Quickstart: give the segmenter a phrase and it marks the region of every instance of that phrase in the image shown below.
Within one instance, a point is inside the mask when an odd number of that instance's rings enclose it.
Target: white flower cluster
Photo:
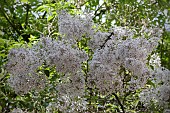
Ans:
[[[43,61],[39,59],[35,52],[28,48],[29,49],[20,48],[18,49],[14,49],[10,50],[8,57],[8,63],[6,67],[6,68],[10,74],[15,75],[13,76],[17,75],[15,76],[19,75],[23,75],[27,73],[27,74],[31,73],[29,74],[33,74],[35,73],[37,68],[42,65]]]
[[[129,38],[133,38],[133,37],[136,33],[136,31],[128,28],[126,27],[115,26],[110,30],[112,30],[114,34],[114,37],[118,38],[116,39]]]
[[[64,74],[70,73],[73,74],[80,70],[81,70],[81,64],[82,62],[87,60],[88,57],[87,56],[84,51],[79,50],[77,47],[72,47],[72,45],[66,42],[62,41],[56,41],[52,39],[48,38],[42,38],[40,42],[32,48],[34,48],[34,51],[39,51],[39,55],[37,55],[41,58],[42,56],[45,62],[45,65],[52,67],[56,66],[56,71],[61,73]]]
[[[84,96],[85,86],[85,81],[84,76],[82,72],[78,72],[74,75],[69,76],[71,75],[66,75],[62,77],[61,77],[60,81],[62,81],[58,84],[56,89],[59,91],[59,95],[62,96],[69,95],[69,97],[73,99],[75,98]]]
[[[110,34],[109,33],[105,33],[98,31],[100,32],[97,32],[92,36],[90,41],[88,42],[88,46],[94,51],[99,48],[104,44],[106,39],[107,39]]]
[[[56,67],[56,71],[61,73],[64,74],[72,74],[74,75],[77,71],[81,70],[81,62],[85,61],[87,59],[87,55],[84,52],[72,47],[71,44],[65,43],[60,41],[56,41],[49,38],[42,38],[38,43],[31,48],[23,49],[12,49],[9,54],[8,57],[9,60],[6,66],[7,71],[11,74],[11,76],[9,80],[9,83],[14,89],[17,94],[23,94],[27,93],[33,89],[40,89],[45,87],[45,75],[42,74],[37,72],[38,68],[43,65],[52,67]]]
[[[170,101],[170,71],[168,69],[160,67],[161,68],[156,68],[152,73],[152,78],[151,80],[154,84],[154,86],[150,86],[150,87],[142,91],[140,95],[140,99],[144,104],[146,106],[150,105],[151,101],[165,108],[166,109],[170,108],[169,107]]]
[[[158,54],[154,53],[155,54],[151,55],[151,57],[149,61],[149,65],[154,66],[152,67],[156,68],[161,66],[161,60]]]
[[[24,111],[23,110],[19,108],[16,108],[12,110],[11,113],[24,113]]]
[[[31,49],[25,49],[21,48],[19,49],[12,49],[9,54],[8,57],[8,62],[6,66],[7,71],[11,74],[10,78],[8,79],[10,86],[14,89],[17,94],[24,94],[29,92],[30,90],[35,89],[43,89],[45,86],[45,79],[46,79],[44,75],[37,73],[37,71],[38,67],[42,65],[43,61],[40,59],[38,57],[34,51],[31,51]]]
[[[8,80],[8,81],[10,85],[14,90],[16,94],[21,94],[19,95],[25,94],[34,89],[37,91],[41,91],[40,90],[45,88],[45,83],[46,79],[44,75],[39,75],[35,73],[34,75],[25,74],[23,75],[11,76]]]
[[[122,79],[118,72],[119,72],[120,68],[120,64],[118,60],[116,59],[114,51],[110,51],[112,50],[110,49],[106,47],[106,48],[99,50],[94,53],[93,58],[89,63],[89,68],[90,66],[89,73],[88,81],[89,83],[89,87],[95,87],[100,90],[98,91],[102,94],[109,94],[113,92],[114,91],[119,91],[117,90],[121,89],[122,83]]]
[[[116,27],[114,31],[117,35],[110,36],[108,40],[105,40],[109,35],[102,36],[104,41],[108,41],[103,43],[104,44],[105,44],[101,49],[101,45],[103,44],[97,43],[100,44],[95,47],[94,43],[92,48],[93,48],[97,49],[94,51],[93,59],[89,62],[90,68],[88,82],[89,80],[90,87],[95,87],[98,89],[101,94],[109,94],[114,91],[132,90],[135,90],[140,88],[144,86],[145,85],[150,74],[150,70],[148,68],[146,64],[147,62],[148,55],[150,55],[157,45],[159,37],[151,37],[150,39],[142,38],[137,38],[133,39],[134,31],[127,30],[127,32],[125,28],[119,28],[117,32],[116,31]],[[125,87],[124,82],[126,77],[125,73],[120,73],[123,67],[131,76],[130,75],[128,82],[129,85]],[[96,41],[98,39],[100,43],[102,38],[101,37],[97,38],[97,37],[92,37],[92,41],[95,38]],[[124,31],[122,35],[121,34],[120,30]],[[124,39],[125,36],[128,39]]]
[[[165,113],[170,113],[170,109],[166,109],[162,112]]]
[[[29,112],[26,110],[23,111],[23,110],[19,108],[15,108],[9,113],[34,113],[34,110],[33,112]]]
[[[73,100],[68,96],[64,95],[66,96],[59,97],[57,102],[53,102],[49,103],[49,104],[46,109],[46,112],[49,113],[53,113],[55,111],[59,110],[63,112],[64,113],[87,113],[85,112],[87,107],[87,101],[86,103],[85,99],[81,98],[76,99],[78,100]]]
[[[148,78],[150,74],[149,68],[148,70],[146,63],[147,63],[147,58],[148,56],[155,47],[156,46],[153,46],[151,47],[152,43],[148,42],[153,39],[148,40],[141,38],[132,39],[130,38],[126,40],[119,44],[118,45],[116,54],[117,58],[121,61],[123,67],[124,67],[129,71],[131,72],[132,76],[131,75],[131,80],[128,82],[132,85],[129,86],[130,89],[137,89],[143,87],[147,81]],[[146,44],[148,45],[143,45]],[[149,46],[150,48],[148,48]]]
[[[69,14],[65,11],[64,10],[59,12],[58,20],[59,32],[60,34],[64,35],[64,38],[68,40],[75,41],[80,41],[82,38],[82,36],[89,37],[93,36],[94,31],[92,27],[93,26],[92,19],[90,17],[82,18],[78,16],[76,16],[74,17]]]
[[[81,64],[82,62],[87,60],[88,57],[87,56],[85,53],[85,52],[79,50],[78,48],[72,47],[72,45],[63,41],[54,41],[51,39],[42,38],[42,41],[39,42],[34,49],[40,49],[39,47],[43,48],[40,55],[45,56],[44,58],[45,60],[46,65],[52,67],[56,67],[56,71],[60,73],[61,75],[61,77],[59,79],[60,82],[57,84],[56,89],[58,92],[59,99],[61,99],[62,98],[64,99],[60,100],[59,100],[58,107],[56,105],[54,109],[58,109],[61,111],[72,110],[72,113],[78,109],[78,111],[82,110],[77,108],[81,106],[82,105],[78,102],[82,100],[77,98],[84,96],[85,86],[85,81],[84,76],[81,70]],[[64,100],[66,99],[69,99],[69,101]],[[62,104],[64,101],[65,105]],[[67,98],[63,98],[64,97],[68,97]]]

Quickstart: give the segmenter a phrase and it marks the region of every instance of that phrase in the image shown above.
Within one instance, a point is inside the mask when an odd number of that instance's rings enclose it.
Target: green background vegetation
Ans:
[[[48,87],[43,91],[39,93],[31,92],[23,96],[16,95],[14,91],[10,87],[7,83],[7,79],[9,78],[9,74],[5,70],[5,65],[7,61],[7,56],[10,49],[15,48],[21,47],[25,44],[31,45],[37,41],[41,36],[45,36],[50,34],[51,37],[57,37],[58,35],[57,15],[58,17],[57,11],[65,9],[74,15],[84,12],[93,14],[93,21],[101,26],[99,29],[103,31],[107,31],[113,24],[119,26],[127,26],[130,28],[135,28],[138,32],[142,26],[148,27],[153,26],[158,26],[164,29],[163,35],[156,52],[158,52],[161,59],[162,66],[170,69],[170,27],[167,31],[165,24],[170,26],[170,4],[169,0],[0,0],[0,112],[7,113],[11,111],[14,108],[18,107],[30,111],[34,111],[38,113],[45,113],[45,109],[51,101],[57,95],[52,95],[58,92],[53,88]],[[153,106],[152,108],[148,109],[144,108],[142,104],[137,100],[138,92],[134,95],[135,101],[131,102],[131,94],[126,97],[128,101],[125,103],[128,110],[132,109],[134,110],[128,111],[133,113],[138,112],[144,113],[153,111],[155,113],[160,113],[162,108],[157,108],[157,106]],[[55,81],[58,75],[55,74],[53,70],[44,69],[48,77],[49,75],[49,82],[55,86]],[[110,101],[108,108],[111,112],[118,112],[119,106],[114,104]],[[105,98],[92,97],[93,100],[100,99],[99,103],[103,102]],[[51,32],[49,34],[48,27],[49,24],[52,24]],[[113,98],[111,95],[110,99]]]

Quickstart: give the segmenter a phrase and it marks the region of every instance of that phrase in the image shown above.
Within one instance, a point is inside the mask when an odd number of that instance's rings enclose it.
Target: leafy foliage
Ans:
[[[99,25],[94,27],[101,31],[106,32],[110,32],[109,28],[115,26],[119,26],[131,28],[136,30],[137,32],[134,36],[142,36],[140,30],[143,29],[156,26],[164,29],[163,35],[156,50],[152,54],[156,53],[160,56],[161,64],[165,68],[170,69],[170,31],[167,30],[165,24],[169,25],[170,17],[170,2],[167,0],[0,0],[0,11],[0,112],[5,113],[11,112],[14,108],[20,108],[28,112],[34,112],[43,113],[47,112],[47,108],[52,102],[56,102],[59,96],[55,86],[61,82],[59,78],[62,76],[60,73],[56,72],[55,67],[50,68],[48,67],[40,67],[39,72],[44,73],[48,80],[46,84],[46,88],[42,91],[38,93],[34,90],[24,95],[17,95],[11,87],[9,86],[8,81],[10,74],[5,70],[8,59],[7,60],[7,56],[10,50],[14,48],[21,48],[19,47],[27,48],[27,45],[31,47],[37,44],[41,37],[50,37],[54,39],[58,39],[63,36],[59,32],[58,26],[59,27],[57,18],[60,11],[64,9],[68,11],[73,16],[78,14],[82,15],[86,13],[90,13],[93,17],[93,21]],[[88,88],[86,88],[87,95],[85,95],[88,103],[88,110],[90,111],[102,113],[105,112],[124,112],[137,113],[135,112],[143,113],[150,112],[159,113],[163,112],[163,108],[153,102],[149,107],[144,106],[144,103],[140,102],[139,95],[143,89],[127,92],[123,96],[119,93],[114,93],[106,96],[100,95],[97,89]],[[87,42],[91,39],[84,37],[78,43],[79,49],[84,50],[88,55],[89,59],[82,64],[82,68],[85,74],[89,71],[89,67],[88,62],[92,60],[92,56],[95,52],[88,46]],[[131,76],[131,72],[125,71],[122,67],[122,73],[127,74],[126,78],[127,82]],[[155,87],[155,83],[148,80],[147,87]],[[53,109],[52,113],[53,112],[60,113],[59,109]],[[86,82],[88,81],[86,77]]]

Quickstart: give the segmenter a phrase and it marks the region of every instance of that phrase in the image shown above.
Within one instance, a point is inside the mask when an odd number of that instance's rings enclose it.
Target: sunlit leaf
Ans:
[[[26,3],[30,0],[21,0],[21,2]]]

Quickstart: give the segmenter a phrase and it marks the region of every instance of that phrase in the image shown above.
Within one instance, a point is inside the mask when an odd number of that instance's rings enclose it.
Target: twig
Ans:
[[[46,10],[42,16],[42,19],[44,19],[47,13],[47,12]]]
[[[94,14],[93,20],[96,18],[96,16],[102,15],[101,14],[105,14],[105,12],[110,10],[110,8],[105,1],[102,5],[98,7],[98,9],[95,12]],[[105,9],[101,9],[104,4],[106,6],[102,8],[105,8]],[[99,13],[97,13],[100,10],[100,12]],[[101,10],[100,9],[101,9]]]
[[[21,33],[16,27],[9,19],[8,15],[6,14],[2,8],[1,6],[0,8],[1,10],[0,11],[1,11],[5,18],[11,26],[18,34],[19,35],[21,35]]]
[[[103,13],[105,13],[106,9],[101,10],[99,13],[97,13],[102,7],[105,3],[102,4],[102,5],[98,7],[98,9],[94,12],[94,16],[93,19],[97,18],[95,17],[98,16]]]
[[[25,28],[28,24],[28,17],[29,19],[28,15],[30,7],[29,4],[26,4],[26,17],[25,24]]]
[[[100,46],[102,50],[103,47],[105,47],[105,43],[106,44],[108,40],[110,40],[112,35],[114,35],[114,33],[112,31],[111,33],[107,38],[104,43]]]
[[[118,103],[120,106],[123,112],[124,113],[125,113],[124,107],[120,101],[119,98],[116,93],[112,93],[115,97],[118,102]]]
[[[101,9],[104,4],[104,2],[102,5],[98,7],[99,8],[95,11],[94,15],[96,15],[99,10]]]

